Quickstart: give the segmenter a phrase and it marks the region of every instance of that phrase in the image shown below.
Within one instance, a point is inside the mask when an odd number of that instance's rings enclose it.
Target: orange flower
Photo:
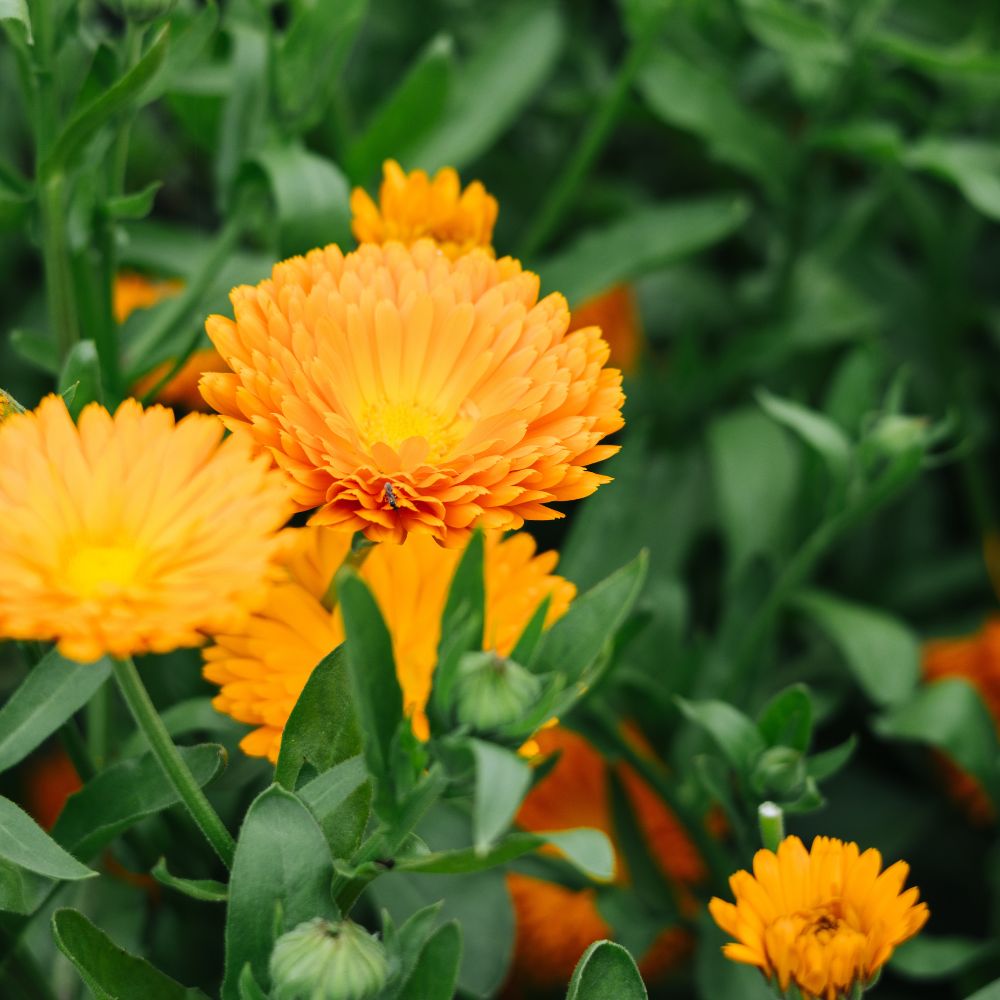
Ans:
[[[598,910],[596,888],[572,889],[515,872],[507,876],[516,916],[516,940],[508,993],[513,998],[524,991],[565,987],[582,952],[594,941],[613,936],[613,931]],[[609,776],[612,768],[583,737],[567,729],[559,727],[542,730],[535,736],[543,753],[561,752],[552,772],[534,786],[522,805],[517,818],[519,826],[532,831],[552,831],[584,826],[602,830],[615,840],[609,797]],[[675,817],[636,772],[624,764],[612,766],[622,781],[643,834],[665,875],[681,888],[692,885],[704,879],[703,862]],[[678,928],[664,928],[639,963],[645,977],[652,980],[677,963],[691,949],[690,935]],[[618,855],[615,882],[626,885],[630,879],[622,857]]]
[[[57,745],[34,756],[25,764],[23,794],[25,810],[45,829],[49,830],[53,827],[68,798],[82,787],[82,783],[68,755]]]
[[[223,687],[213,703],[218,710],[258,727],[240,743],[247,754],[277,759],[283,727],[314,666],[345,639],[340,611],[329,612],[320,602],[351,545],[351,534],[322,527],[286,530],[281,564],[286,575],[273,586],[266,604],[242,630],[217,637],[216,645],[205,650],[205,677]],[[401,546],[380,546],[371,551],[360,572],[377,599],[390,631],[405,708],[420,739],[428,738],[428,724],[424,712],[436,659],[440,619],[460,552],[438,547],[429,537],[417,535]],[[554,551],[536,555],[534,539],[522,532],[501,541],[499,536],[487,536],[485,563],[486,599],[484,646],[507,656],[543,598],[552,595],[546,623],[550,624],[564,613],[575,593],[573,585],[552,573],[558,558]]]
[[[136,272],[124,271],[115,276],[112,292],[112,306],[115,318],[119,324],[123,324],[136,309],[152,307],[164,299],[177,295],[183,288],[183,282],[176,279],[154,280]]]
[[[576,329],[591,326],[598,326],[610,347],[610,363],[627,374],[635,371],[642,341],[642,331],[637,302],[632,286],[622,284],[586,301],[572,311],[570,327]]]
[[[918,903],[918,889],[902,890],[910,868],[901,861],[882,872],[882,857],[874,848],[861,853],[856,844],[818,836],[808,853],[798,837],[786,837],[775,852],[760,850],[754,857],[753,874],[741,870],[729,879],[736,905],[714,897],[709,910],[720,927],[737,941],[724,945],[724,953],[734,961],[755,966],[784,992],[794,984],[808,1000],[840,1000],[869,985],[898,945],[918,933],[930,915],[925,903]]]
[[[113,415],[95,403],[84,408],[76,427],[60,397],[48,396],[36,411],[12,416],[0,425],[0,580],[0,637],[57,641],[62,655],[86,663],[107,653],[120,656],[201,644],[206,633],[237,628],[263,597],[277,530],[287,518],[288,508],[280,480],[236,438],[222,441],[223,427],[215,416],[193,414],[176,424],[172,411],[158,405],[145,411],[135,400],[126,400]]]
[[[492,232],[498,213],[498,204],[479,181],[472,182],[462,191],[457,171],[447,167],[438,171],[432,180],[422,169],[405,174],[397,162],[390,159],[383,164],[383,177],[377,206],[362,188],[355,188],[351,196],[352,228],[357,241],[381,244],[392,240],[409,245],[426,236],[435,241],[452,260],[477,247],[491,251]]]
[[[426,239],[408,249],[395,242],[382,247],[367,244],[346,256],[334,245],[276,265],[271,279],[232,292],[236,320],[213,315],[206,329],[233,373],[203,375],[201,391],[231,429],[247,431],[284,470],[293,500],[301,510],[320,507],[310,523],[363,531],[372,541],[402,541],[410,532],[426,532],[448,547],[463,544],[476,523],[489,530],[519,528],[526,520],[562,517],[548,503],[584,498],[609,479],[586,468],[618,451],[600,441],[622,426],[621,372],[605,367],[609,348],[595,327],[568,333],[569,314],[563,296],[554,293],[538,302],[538,278],[509,257],[496,261],[479,249],[452,262]]]

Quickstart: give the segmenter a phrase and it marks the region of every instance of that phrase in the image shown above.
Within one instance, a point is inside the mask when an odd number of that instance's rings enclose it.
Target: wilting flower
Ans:
[[[205,650],[205,677],[223,687],[213,704],[220,711],[258,727],[244,738],[240,746],[249,754],[277,759],[283,727],[314,666],[345,639],[340,609],[329,612],[320,601],[350,548],[351,534],[324,528],[286,530],[280,563],[285,576],[273,585],[265,605],[241,630],[216,637],[217,644]],[[360,572],[372,591],[390,630],[405,709],[412,717],[415,734],[425,739],[429,732],[424,710],[429,696],[440,631],[439,623],[460,552],[441,548],[426,536],[412,536],[403,546],[380,546],[372,550]],[[544,597],[551,595],[547,624],[564,614],[576,588],[552,573],[558,557],[554,551],[536,555],[533,538],[519,533],[502,541],[498,536],[487,536],[485,557],[486,613],[484,647],[508,654]]]
[[[615,835],[611,814],[609,778],[613,769],[620,778],[651,853],[668,879],[677,886],[683,899],[687,887],[704,879],[703,862],[675,817],[636,772],[626,765],[610,765],[583,737],[562,727],[541,730],[535,737],[543,753],[561,752],[553,769],[533,787],[522,805],[516,821],[526,830],[543,831],[590,827],[605,831],[614,843]],[[597,908],[598,890],[594,888],[575,889],[514,872],[507,876],[516,916],[515,950],[509,984],[511,996],[520,996],[521,990],[565,987],[580,956],[593,941],[613,937],[613,931]],[[639,961],[646,979],[655,979],[690,951],[691,935],[677,927],[664,928]],[[616,884],[627,885],[630,879],[622,856],[616,852]]]
[[[456,170],[448,167],[440,169],[432,179],[422,170],[405,173],[395,160],[386,160],[383,166],[383,177],[377,206],[363,189],[357,187],[351,194],[352,228],[357,241],[381,244],[393,240],[409,245],[423,238],[431,238],[452,260],[477,247],[491,250],[492,234],[498,212],[498,204],[479,181],[473,181],[463,191]]]
[[[622,425],[621,372],[605,367],[609,348],[595,327],[567,333],[569,314],[563,296],[554,293],[538,301],[539,278],[508,258],[496,261],[479,249],[451,262],[430,240],[411,247],[366,245],[346,256],[334,245],[276,265],[271,279],[232,291],[235,321],[217,315],[208,319],[207,332],[233,372],[203,376],[202,393],[231,429],[245,431],[284,469],[293,499],[301,510],[319,508],[310,523],[364,531],[372,541],[402,541],[409,532],[428,533],[447,546],[463,543],[476,523],[487,529],[518,528],[527,520],[562,517],[548,503],[584,498],[609,479],[586,468],[618,450],[599,442]]]
[[[635,370],[642,341],[642,329],[634,289],[629,285],[620,284],[599,295],[587,300],[572,310],[570,329],[578,329],[590,326],[598,326],[610,348],[610,363],[627,374]]]
[[[237,438],[222,441],[223,427],[214,416],[194,414],[176,424],[171,410],[158,406],[145,411],[134,399],[124,402],[113,416],[96,403],[85,407],[75,427],[61,397],[48,396],[35,411],[10,417],[0,427],[0,580],[0,636],[24,639],[56,640],[65,657],[88,662],[108,653],[118,656],[201,644],[206,634],[237,628],[266,592],[264,583],[275,544],[275,532],[287,517],[288,507],[279,478]]]
[[[763,849],[754,856],[753,874],[741,870],[729,879],[736,905],[714,897],[710,904],[711,914],[722,929],[737,940],[724,945],[724,954],[734,961],[755,966],[783,992],[796,985],[807,1000],[839,1000],[870,984],[898,945],[918,933],[930,915],[916,888],[903,889],[910,867],[901,861],[882,872],[882,855],[872,848],[860,853],[858,845],[824,837],[816,837],[809,852],[794,835],[781,842],[776,853]]]

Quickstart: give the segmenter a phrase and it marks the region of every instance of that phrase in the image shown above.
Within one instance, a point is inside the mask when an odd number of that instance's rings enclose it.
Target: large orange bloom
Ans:
[[[440,169],[432,179],[422,170],[405,173],[395,160],[386,160],[383,166],[383,177],[377,206],[363,189],[357,187],[351,194],[352,228],[357,241],[381,244],[390,241],[398,241],[408,245],[426,237],[435,241],[452,260],[475,248],[490,249],[493,229],[498,213],[498,204],[479,181],[472,182],[462,191],[457,171],[449,167]]]
[[[724,952],[731,960],[755,966],[784,992],[794,983],[808,1000],[841,1000],[869,984],[899,944],[918,933],[930,915],[916,888],[901,891],[910,868],[901,861],[882,872],[882,857],[874,848],[861,853],[856,844],[818,836],[808,852],[798,837],[786,837],[775,852],[760,850],[754,857],[753,874],[741,870],[729,879],[736,905],[714,897],[709,908],[718,925],[736,940],[724,946]]]
[[[207,332],[233,372],[203,376],[202,394],[233,430],[247,431],[284,469],[293,499],[300,509],[319,508],[310,523],[363,531],[374,541],[402,541],[410,532],[427,533],[449,547],[463,543],[477,523],[488,529],[518,528],[527,520],[562,517],[548,503],[585,497],[609,479],[586,468],[618,450],[599,442],[622,425],[621,372],[605,368],[609,348],[596,327],[566,333],[570,317],[563,296],[554,293],[538,302],[539,279],[508,257],[497,262],[480,249],[451,262],[430,240],[411,247],[366,245],[346,256],[334,245],[276,265],[271,279],[232,291],[235,321],[217,315],[208,319]]]
[[[581,954],[596,940],[613,937],[613,930],[599,912],[595,888],[577,890],[513,872],[507,876],[516,914],[515,949],[507,995],[518,998],[526,991],[565,987]],[[561,727],[543,730],[535,736],[542,753],[561,752],[553,770],[531,790],[522,805],[516,821],[526,830],[545,831],[590,827],[605,831],[614,841],[614,828],[611,816],[609,778],[612,768],[582,736]],[[615,765],[652,854],[668,878],[680,887],[691,886],[705,878],[702,860],[675,817],[636,772],[627,765]],[[664,928],[645,955],[640,956],[640,966],[647,979],[654,979],[690,951],[691,937],[679,928]],[[618,856],[615,881],[623,885],[630,881],[622,856]]]
[[[277,759],[284,725],[314,666],[345,639],[340,609],[330,612],[320,602],[351,545],[351,534],[326,528],[290,529],[284,533],[283,578],[273,586],[265,606],[239,631],[217,637],[216,645],[205,650],[205,677],[223,687],[213,704],[220,711],[258,727],[240,744],[248,754]],[[360,571],[377,600],[390,630],[406,712],[412,716],[416,734],[425,739],[429,731],[424,713],[436,659],[440,619],[460,552],[441,548],[426,536],[413,536],[402,546],[388,545],[373,549]],[[534,539],[522,532],[501,541],[498,536],[487,536],[485,561],[486,609],[484,647],[507,655],[544,597],[551,595],[547,624],[564,614],[575,592],[573,585],[552,573],[558,557],[554,551],[536,555]]]
[[[201,644],[206,633],[237,628],[263,597],[277,530],[290,512],[280,479],[237,438],[222,441],[223,427],[215,416],[193,414],[176,424],[171,410],[158,406],[145,411],[133,400],[125,401],[113,416],[96,403],[85,407],[76,428],[61,397],[48,396],[36,411],[10,416],[0,427],[0,525],[0,637],[57,641],[63,655],[79,661],[91,661],[106,653],[119,656]]]
[[[572,311],[571,328],[576,329],[591,326],[599,327],[610,348],[610,363],[626,373],[632,373],[637,366],[642,340],[642,332],[639,312],[634,289],[629,285],[620,284],[599,295],[585,301]]]

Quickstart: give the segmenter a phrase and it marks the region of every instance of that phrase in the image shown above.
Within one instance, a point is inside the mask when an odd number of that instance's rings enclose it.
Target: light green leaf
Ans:
[[[728,703],[715,700],[707,700],[695,702],[678,697],[676,701],[685,716],[705,730],[712,738],[731,766],[740,773],[747,773],[755,761],[766,748],[764,740],[755,724],[746,716]]]
[[[58,880],[50,879],[27,870],[0,857],[0,912],[27,916],[32,914],[49,899],[50,893],[58,887]]]
[[[955,185],[972,205],[989,218],[1000,221],[1000,144],[960,138],[928,137],[910,148],[905,154],[904,163],[911,168],[927,171]]]
[[[851,444],[839,426],[824,415],[792,401],[781,398],[761,388],[756,394],[759,404],[770,417],[791,430],[817,452],[827,465],[836,482],[841,483],[846,481],[851,465]]]
[[[38,662],[0,710],[0,771],[6,770],[23,759],[84,705],[110,675],[110,665],[106,658],[86,665],[65,659],[54,648]]]
[[[337,764],[298,789],[298,794],[319,822],[335,859],[350,857],[360,842],[369,819],[371,804],[371,790],[364,758],[360,754]]]
[[[151,875],[161,884],[197,900],[207,902],[226,902],[228,898],[228,888],[224,883],[210,879],[191,879],[179,877],[170,873],[167,867],[165,858],[161,857],[157,863],[151,871]]]
[[[130,194],[108,198],[104,203],[104,209],[108,216],[115,219],[136,220],[143,219],[151,212],[156,194],[162,186],[163,182],[158,180],[151,183],[141,190]]]
[[[584,953],[577,964],[565,1000],[646,1000],[648,994],[633,958],[625,948],[618,944],[606,940],[593,943]]]
[[[407,980],[400,995],[425,1000],[453,1000],[462,951],[462,935],[460,926],[456,920],[450,920],[433,933],[421,951],[414,970]]]
[[[76,388],[68,403],[69,410],[75,420],[86,405],[92,402],[103,402],[104,394],[101,378],[101,366],[94,340],[81,340],[74,344],[67,355],[59,377],[58,390],[63,395],[71,388]]]
[[[975,993],[967,997],[966,1000],[1000,1000],[1000,978]]]
[[[473,811],[473,821],[475,849],[484,854],[497,838],[508,829],[531,782],[531,767],[524,758],[517,753],[487,742],[473,739],[468,742],[475,760],[476,776]]]
[[[15,22],[23,30],[27,43],[33,44],[32,28],[28,10],[26,0],[0,0],[0,22]]]
[[[97,874],[70,855],[26,813],[7,798],[0,797],[0,858],[47,878],[62,880],[79,880],[93,877]]]
[[[950,979],[987,957],[996,954],[997,946],[993,941],[976,940],[962,937],[935,937],[924,934],[904,943],[895,950],[890,962],[890,967],[894,972],[911,979],[922,980],[933,980]]]

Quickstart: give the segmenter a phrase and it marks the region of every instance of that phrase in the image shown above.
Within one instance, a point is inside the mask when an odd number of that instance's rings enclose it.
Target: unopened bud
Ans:
[[[752,785],[759,794],[773,795],[783,800],[794,798],[803,790],[808,774],[802,754],[790,747],[779,746],[770,748],[762,754],[754,766],[751,777]]]
[[[270,961],[273,1000],[372,1000],[387,982],[388,962],[383,944],[357,924],[349,920],[333,923],[320,917],[299,925],[279,938],[274,946]]]
[[[870,434],[869,440],[881,453],[892,456],[902,454],[923,446],[928,435],[928,421],[924,418],[895,414],[889,414],[880,418]]]
[[[465,653],[460,663],[456,683],[456,700],[458,721],[467,724],[476,733],[488,733],[518,720],[536,703],[541,690],[541,680],[521,665],[494,652]]]

